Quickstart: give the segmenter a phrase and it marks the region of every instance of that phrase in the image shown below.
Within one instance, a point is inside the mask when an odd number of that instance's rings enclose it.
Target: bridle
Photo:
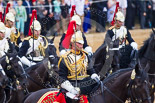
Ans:
[[[126,85],[128,92],[128,97],[130,98],[131,102],[132,103],[143,103],[145,101],[151,101],[151,97],[149,95],[147,90],[147,97],[145,98],[139,98],[136,93],[136,97],[135,98],[135,93],[134,95],[132,91],[137,91],[137,85],[134,85],[134,84],[135,79],[139,78],[138,79],[142,78],[139,76],[136,76],[136,74],[134,79],[130,79],[129,82],[128,84],[127,82],[127,87]],[[101,88],[101,92],[104,99],[104,91],[106,91],[121,103],[126,103],[122,100],[109,89],[103,84],[103,81],[100,82]],[[149,82],[146,80],[144,80],[144,84],[145,82],[147,86],[148,84],[149,86]],[[146,86],[145,88],[148,90],[149,90]],[[104,101],[105,103],[105,98]]]
[[[14,72],[11,68],[13,67],[12,66],[10,63],[10,58],[9,60],[8,56],[6,56],[6,60],[7,68],[8,72],[10,69],[11,71],[14,75],[15,78],[17,74],[16,75],[15,70]],[[19,76],[18,74],[19,77],[25,76],[26,80],[27,78],[27,76],[23,74],[27,74],[26,73],[23,67],[21,62],[20,61],[19,59],[18,63],[21,67],[21,69],[23,73],[22,72]],[[18,56],[17,58],[19,58]]]
[[[25,79],[26,78],[27,80],[27,75],[25,75],[26,73],[23,67],[21,61],[20,63],[20,58],[18,62],[18,63],[21,67],[21,69],[23,73],[19,75],[17,75],[15,71],[10,68],[13,68],[11,64],[10,63],[10,59],[12,58],[8,58],[8,57],[7,55],[5,60],[7,65],[7,71],[11,71],[9,72],[13,73],[13,79],[12,77],[13,81],[12,82],[16,81],[15,82],[15,85],[18,86],[20,86],[20,83],[19,78],[21,77],[22,79],[23,75]],[[25,84],[24,88],[23,88],[25,93],[29,93],[29,92],[26,85]],[[14,89],[11,84],[11,86],[8,85],[9,88]],[[18,56],[17,58],[19,58]],[[14,68],[15,68],[15,67],[14,66]]]
[[[140,98],[142,97],[138,96],[137,97],[138,93],[137,94],[135,93],[137,90],[137,85],[134,85],[134,80],[131,79],[128,85],[127,84],[128,90],[128,95],[131,101],[131,103],[143,103],[145,101],[150,101],[151,100],[151,96],[150,98],[149,94],[146,95],[148,96],[145,98]],[[146,80],[144,80],[144,82],[146,85],[144,86],[149,85],[149,82]],[[135,80],[137,77],[138,79],[142,77],[136,76]],[[147,90],[149,90],[148,87],[145,87],[146,89]],[[147,93],[149,92],[147,91]],[[132,92],[133,91],[135,92]]]

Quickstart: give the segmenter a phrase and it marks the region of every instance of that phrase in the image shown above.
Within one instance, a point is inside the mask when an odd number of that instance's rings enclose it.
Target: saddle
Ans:
[[[62,89],[58,91],[49,91],[45,93],[45,94],[41,96],[37,103],[43,103],[47,102],[52,103],[68,103],[66,100],[67,96],[66,98],[67,95],[65,95],[69,92],[66,93],[66,90]],[[81,95],[78,99],[79,103],[88,103],[88,101],[87,96]]]

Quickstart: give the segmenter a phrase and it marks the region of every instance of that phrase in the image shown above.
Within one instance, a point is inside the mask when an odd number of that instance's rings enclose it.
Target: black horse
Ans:
[[[3,67],[6,74],[9,79],[7,85],[4,89],[5,89],[6,97],[6,102],[9,102],[11,100],[12,94],[13,93],[17,91],[21,85],[26,85],[27,83],[27,76],[23,74],[25,74],[25,71],[20,60],[17,55],[18,54],[10,53],[6,53],[6,55],[1,58],[0,61],[0,62],[2,66],[2,69]],[[23,79],[24,77],[24,80],[21,80],[21,78]]]
[[[150,38],[145,41],[144,40],[144,44],[138,52],[139,60],[139,62],[142,67],[147,67],[145,66],[149,65],[149,69],[148,74],[149,74],[150,82],[152,85],[152,93],[151,91],[152,99],[152,103],[154,100],[154,95],[153,97],[155,90],[155,86],[154,88],[155,84],[155,68],[154,70],[155,64],[155,33],[154,29],[152,34],[151,34]]]
[[[6,86],[8,82],[8,78],[3,69],[2,67],[0,70],[0,103],[6,103],[6,93],[4,89]]]
[[[28,78],[24,79],[26,78],[20,78],[19,81],[26,81],[26,84],[21,83],[21,88],[17,90],[14,92],[12,92],[12,97],[10,101],[8,102],[11,103],[15,103],[13,102],[20,103],[21,103],[25,95],[29,93],[29,92],[33,92],[44,88],[55,87],[57,86],[57,82],[54,74],[57,74],[54,72],[57,72],[57,63],[56,65],[57,59],[55,59],[57,55],[56,54],[56,49],[54,45],[53,44],[53,40],[55,39],[51,39],[51,40],[48,47],[50,53],[49,54],[49,58],[46,58],[42,61],[38,63],[37,64],[25,69],[25,73],[23,74],[22,75],[22,76],[26,76]]]
[[[119,47],[119,39],[116,39],[116,40],[112,42],[110,38],[106,37],[105,41],[104,42],[95,52],[93,56],[94,63],[94,67],[95,71],[104,77],[105,76],[112,71],[113,72],[120,69],[121,68],[128,68],[131,61],[130,56],[132,49],[132,47],[128,45],[126,45],[122,48]]]
[[[149,89],[148,76],[145,70],[143,69],[139,69],[139,68],[137,65],[135,69],[127,68],[129,69],[126,69],[117,71],[111,75],[101,82],[101,87],[97,88],[99,89],[92,90],[94,91],[90,94],[89,94],[88,98],[90,101],[90,103],[123,103],[129,98],[134,103],[151,103],[151,101],[149,95]],[[24,103],[37,103],[41,96],[47,92],[51,90],[52,89],[43,89],[32,93],[25,99]],[[48,102],[53,102],[49,100]],[[78,101],[77,103],[79,103]]]
[[[37,64],[30,67],[26,69],[25,70],[25,74],[22,74],[28,77],[26,78],[19,78],[19,81],[26,81],[26,84],[21,83],[21,85],[20,83],[21,88],[19,88],[12,92],[10,101],[8,102],[11,103],[22,103],[22,101],[25,95],[29,93],[30,92],[32,92],[45,88],[53,87],[50,84],[50,78],[51,76],[49,76],[49,72],[52,76],[51,72],[53,70],[47,57],[46,59],[45,59],[41,62],[37,63]]]
[[[14,82],[19,82],[19,80],[18,79],[22,77],[23,78],[28,78],[24,75],[22,75],[26,73],[25,72],[21,62],[20,61],[20,60],[17,56],[17,54],[11,53],[5,53],[7,54],[0,59],[0,63],[2,66],[2,67],[4,70],[9,79],[9,82],[12,84],[16,83]],[[23,84],[27,83],[25,82],[27,81],[22,81]]]

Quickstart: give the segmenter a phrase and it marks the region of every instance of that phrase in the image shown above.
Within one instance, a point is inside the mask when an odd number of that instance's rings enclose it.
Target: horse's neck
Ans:
[[[155,72],[155,68],[154,70],[155,65],[155,61],[154,60],[152,61],[149,60],[144,57],[140,59],[140,63],[141,67],[145,68],[147,65],[149,65],[149,68],[148,73],[154,74]],[[150,64],[148,64],[148,63],[149,63]]]
[[[128,72],[120,74],[117,78],[116,77],[113,83],[110,84],[112,85],[107,85],[107,88],[111,89],[109,90],[113,92],[113,94],[114,94],[122,100],[125,101],[127,98],[127,93],[128,93],[127,89],[127,85],[129,82],[130,77],[131,73],[131,71],[128,71]],[[111,102],[117,101],[116,97],[114,101],[111,101],[110,99],[109,103],[113,103]],[[115,98],[111,95],[112,97],[110,98]],[[107,94],[109,94],[108,91]],[[120,101],[118,102],[119,103],[120,103]],[[114,102],[116,103],[118,103],[116,102]]]
[[[48,60],[46,59],[44,63],[44,61],[42,62],[41,63],[38,67],[39,68],[35,69],[35,72],[39,74],[37,75],[41,77],[40,78],[44,79],[47,78],[46,73],[47,73],[48,65]]]

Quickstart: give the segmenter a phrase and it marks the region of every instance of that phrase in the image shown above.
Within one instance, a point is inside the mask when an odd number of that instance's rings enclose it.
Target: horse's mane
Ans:
[[[0,58],[0,63],[4,60],[6,56],[5,55]]]
[[[95,51],[94,56],[97,56],[97,54],[102,54],[99,52],[103,52],[103,49],[107,49],[105,48],[107,45],[105,43],[103,44]]]
[[[47,62],[48,58],[45,58],[43,61],[39,62],[35,65],[32,65],[32,66],[25,69],[25,71],[31,70],[30,71],[34,70],[40,66],[42,66],[40,65],[44,63],[44,61]]]
[[[141,58],[142,58],[147,49],[147,48],[149,44],[150,39],[152,38],[154,34],[153,33],[149,36],[151,37],[149,38],[146,40],[145,40],[143,44],[144,44],[140,49],[138,52],[138,57]]]
[[[110,75],[104,79],[103,83],[109,82],[109,81],[117,76],[119,76],[122,72],[124,75],[124,72],[127,72],[133,70],[133,68],[124,68],[126,69],[122,69],[118,70]]]

